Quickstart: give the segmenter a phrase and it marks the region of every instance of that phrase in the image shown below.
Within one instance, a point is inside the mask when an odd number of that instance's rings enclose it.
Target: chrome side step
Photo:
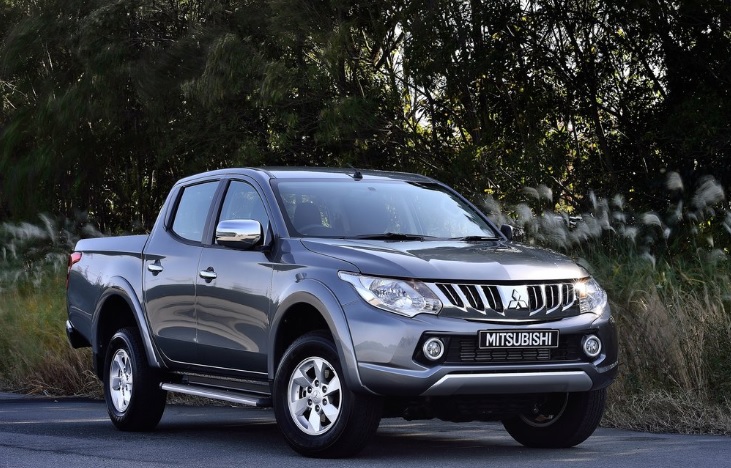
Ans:
[[[221,400],[244,405],[259,407],[267,407],[272,405],[271,398],[269,397],[254,396],[233,391],[223,390],[207,387],[181,384],[161,383],[161,389],[172,392],[180,393],[218,400]]]

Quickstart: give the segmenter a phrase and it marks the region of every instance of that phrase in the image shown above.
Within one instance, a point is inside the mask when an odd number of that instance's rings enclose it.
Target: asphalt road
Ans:
[[[277,429],[271,411],[247,408],[168,406],[158,429],[149,433],[123,433],[116,430],[108,420],[103,402],[93,400],[20,398],[0,393],[0,467],[116,467],[161,467],[180,466],[203,467],[363,467],[378,466],[419,467],[560,467],[731,467],[731,437],[715,436],[694,436],[641,433],[601,428],[587,441],[577,448],[560,450],[527,449],[516,443],[496,423],[446,423],[438,421],[406,421],[398,419],[383,420],[374,440],[359,457],[347,460],[317,460],[300,457],[287,446]]]

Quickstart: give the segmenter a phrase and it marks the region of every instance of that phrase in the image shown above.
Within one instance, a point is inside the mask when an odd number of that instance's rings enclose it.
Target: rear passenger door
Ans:
[[[154,339],[159,349],[168,360],[183,363],[193,363],[197,361],[195,299],[195,291],[198,274],[198,265],[212,207],[220,181],[215,180],[190,185],[179,190],[174,206],[174,210],[164,229],[156,229],[152,234],[143,254],[143,292],[148,319]]]

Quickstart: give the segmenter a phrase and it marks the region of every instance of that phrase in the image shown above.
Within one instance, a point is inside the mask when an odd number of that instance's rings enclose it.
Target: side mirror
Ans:
[[[506,237],[508,241],[512,241],[514,236],[514,228],[511,226],[506,224],[502,224],[500,228],[500,232]]]
[[[254,220],[235,219],[231,220],[222,221],[217,224],[215,238],[217,244],[236,249],[247,250],[258,244],[263,239],[262,226],[258,221]]]

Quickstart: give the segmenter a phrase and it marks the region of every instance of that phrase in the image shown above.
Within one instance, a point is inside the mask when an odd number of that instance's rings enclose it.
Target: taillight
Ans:
[[[68,261],[68,265],[67,278],[66,287],[68,290],[70,273],[72,266],[80,261],[82,257],[82,253],[80,252],[72,252],[69,256]]]

